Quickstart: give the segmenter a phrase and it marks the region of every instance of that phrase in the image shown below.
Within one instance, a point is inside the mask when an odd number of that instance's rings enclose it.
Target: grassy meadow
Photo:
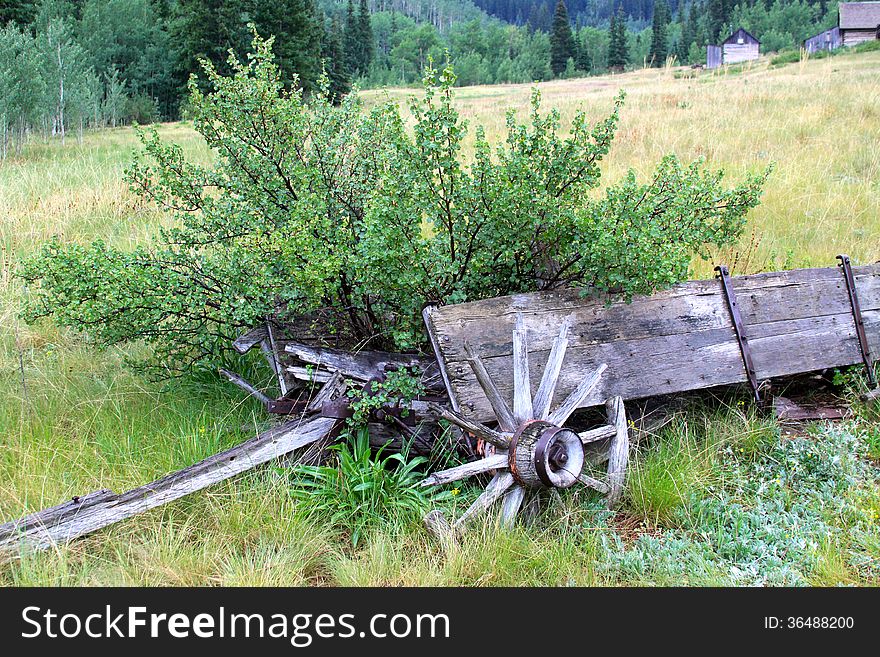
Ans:
[[[475,527],[459,550],[444,556],[412,516],[383,524],[354,547],[344,532],[315,517],[272,467],[258,470],[116,525],[64,547],[0,564],[0,585],[300,585],[877,584],[880,580],[880,500],[876,466],[880,461],[880,414],[857,406],[855,418],[838,426],[814,424],[792,441],[735,395],[690,407],[634,453],[627,498],[617,514],[602,512],[600,501],[586,492],[566,493],[530,524],[502,533],[490,522]],[[81,335],[45,324],[26,326],[17,316],[24,289],[14,273],[18,262],[51,236],[82,243],[99,237],[118,246],[149,242],[163,217],[129,193],[121,176],[138,141],[130,128],[86,134],[82,143],[30,143],[22,156],[0,166],[0,522],[100,488],[122,491],[187,465],[255,434],[266,422],[260,408],[208,373],[169,383],[149,383],[124,367],[129,347],[98,350]],[[663,153],[675,152],[684,160],[702,157],[734,178],[775,163],[762,205],[750,214],[750,226],[740,246],[713,257],[732,265],[736,273],[833,264],[836,253],[848,252],[858,264],[880,260],[880,52],[844,55],[772,68],[766,59],[737,71],[695,72],[688,69],[664,69],[540,84],[545,108],[558,107],[565,122],[580,107],[596,118],[606,115],[619,88],[629,93],[619,133],[604,167],[606,181],[615,180],[630,167],[647,177]],[[491,141],[503,139],[505,110],[526,111],[530,90],[528,84],[458,89],[459,108],[472,125],[483,124]],[[200,160],[211,156],[189,125],[161,125],[160,132]],[[386,95],[402,102],[410,89],[364,92],[368,104]],[[865,384],[848,373],[840,391],[853,396]],[[695,261],[693,277],[708,277],[715,262]],[[460,508],[476,495],[477,489],[465,487],[455,499]]]

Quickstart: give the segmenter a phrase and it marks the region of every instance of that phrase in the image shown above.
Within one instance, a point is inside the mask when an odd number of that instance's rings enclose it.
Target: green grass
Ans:
[[[859,584],[880,584],[880,502],[874,465],[880,463],[880,411],[863,407],[844,435],[858,437],[857,445],[827,431],[797,442],[782,438],[776,425],[736,401],[695,405],[634,450],[629,488],[621,510],[611,516],[588,491],[570,491],[547,499],[540,516],[503,533],[491,519],[476,524],[458,549],[444,556],[411,513],[372,525],[358,544],[319,517],[273,468],[264,468],[118,524],[57,550],[25,556],[0,566],[0,583],[7,585],[404,585]],[[128,128],[86,135],[82,144],[34,143],[0,167],[0,516],[4,521],[103,487],[123,492],[255,435],[267,420],[259,407],[208,374],[163,384],[147,382],[123,364],[138,346],[98,350],[79,334],[44,324],[26,326],[16,316],[24,290],[13,274],[17,263],[52,235],[81,243],[99,237],[122,247],[149,242],[163,218],[128,192],[121,175],[137,142]],[[750,217],[752,231],[737,248],[713,256],[735,264],[738,273],[769,268],[832,264],[835,253],[846,251],[861,262],[880,258],[880,122],[880,52],[803,61],[771,70],[767,61],[738,72],[677,77],[673,68],[541,84],[547,106],[560,106],[565,121],[581,104],[597,117],[607,112],[618,87],[630,91],[619,138],[605,167],[611,181],[630,165],[646,176],[661,154],[673,150],[685,159],[700,156],[736,175],[776,161],[763,205]],[[486,125],[490,139],[502,136],[504,108],[526,111],[528,84],[459,89],[464,117]],[[211,157],[188,124],[161,125],[163,135],[180,143],[190,156],[203,161]],[[444,504],[457,514],[480,492],[475,486],[467,486]],[[712,263],[694,262],[694,275],[710,275]],[[409,90],[389,90],[390,97],[404,98]],[[827,445],[811,455],[809,445]]]

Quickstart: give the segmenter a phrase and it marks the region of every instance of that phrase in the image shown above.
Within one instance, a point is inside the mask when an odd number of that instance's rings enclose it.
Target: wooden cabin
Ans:
[[[839,8],[839,17],[838,24],[842,45],[849,47],[867,41],[880,39],[880,2],[872,1],[870,2],[856,2],[840,3]]]
[[[731,64],[758,59],[759,55],[760,41],[743,28],[739,28],[732,33],[721,45],[722,51],[722,64]]]
[[[834,27],[804,40],[803,45],[804,50],[808,53],[813,53],[824,50],[832,51],[836,49],[842,45],[840,31],[838,27]]]

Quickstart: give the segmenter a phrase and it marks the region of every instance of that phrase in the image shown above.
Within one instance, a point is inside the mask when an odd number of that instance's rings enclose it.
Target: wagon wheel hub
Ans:
[[[542,420],[532,420],[521,425],[511,439],[508,454],[509,469],[518,483],[527,488],[567,488],[575,483],[583,468],[585,457],[580,437],[572,430],[563,428]]]

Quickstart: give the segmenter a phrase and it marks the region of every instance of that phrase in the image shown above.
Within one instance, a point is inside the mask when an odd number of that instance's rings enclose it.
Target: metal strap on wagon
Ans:
[[[869,348],[862,315],[849,256],[845,254],[841,254],[835,257],[840,261],[838,266],[842,268],[855,325],[857,337],[861,354],[871,386],[876,388],[877,384]]]
[[[731,284],[728,268],[724,265],[715,266],[716,278],[720,279],[725,299],[730,313],[741,354],[745,370],[755,401],[761,403],[761,397],[759,386],[743,321],[737,305],[736,296]]]

